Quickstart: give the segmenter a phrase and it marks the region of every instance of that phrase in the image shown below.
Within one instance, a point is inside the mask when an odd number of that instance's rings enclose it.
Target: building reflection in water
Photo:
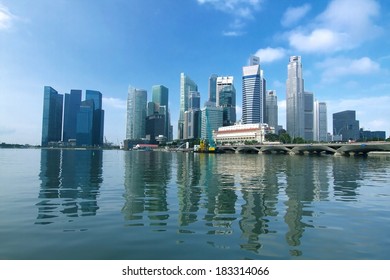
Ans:
[[[334,193],[336,200],[345,201],[357,201],[359,183],[363,180],[363,175],[361,171],[366,169],[367,160],[365,158],[343,157],[335,157],[333,167],[334,189]],[[348,161],[354,161],[354,164],[349,164]],[[359,161],[359,164],[356,164],[356,161]]]
[[[65,217],[71,222],[75,217],[84,216],[95,215],[99,208],[97,202],[100,186],[103,181],[102,174],[102,162],[103,152],[100,150],[73,150],[51,149],[41,149],[41,157],[40,172],[39,176],[41,183],[40,191],[38,197],[40,201],[37,204],[38,209],[37,224],[48,224],[53,223]]]
[[[169,218],[167,196],[167,185],[171,178],[171,173],[172,153],[162,153],[143,151],[129,151],[124,153],[125,169],[125,181],[124,179],[125,191],[124,196],[125,204],[122,210],[125,219],[129,221],[128,226],[143,226],[145,222],[150,225],[160,227],[156,230],[166,230],[167,222]]]

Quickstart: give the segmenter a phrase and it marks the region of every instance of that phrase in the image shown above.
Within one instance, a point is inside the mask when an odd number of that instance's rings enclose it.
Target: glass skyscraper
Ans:
[[[217,79],[218,75],[214,74],[212,74],[209,78],[209,83],[208,100],[210,102],[216,102],[216,95]]]
[[[314,136],[314,94],[311,92],[304,92],[304,139],[308,141],[312,141]]]
[[[304,107],[304,81],[302,75],[302,65],[300,56],[291,56],[287,67],[288,73],[286,84],[286,125],[287,133],[293,138],[300,137],[305,138]]]
[[[357,140],[360,138],[359,131],[359,122],[356,118],[356,111],[348,110],[346,111],[339,112],[333,114],[333,135],[342,135],[342,141]]]
[[[278,123],[278,112],[277,95],[275,90],[268,90],[266,93],[265,121],[269,126],[274,128],[277,129]]]
[[[98,146],[103,144],[104,130],[104,110],[102,110],[102,96],[101,92],[93,90],[86,90],[86,100],[92,100],[94,105],[93,128],[93,139],[92,141],[93,145],[97,145]]]
[[[129,86],[128,92],[127,107],[127,118],[126,135],[126,139],[135,140],[145,138],[146,132],[146,120],[147,98],[147,91],[142,89],[137,89],[133,87]]]
[[[43,115],[42,122],[42,133],[41,146],[47,146],[51,142],[56,142],[61,141],[62,133],[62,125],[63,103],[63,95],[58,93],[56,90],[49,86],[45,86],[44,89]]]
[[[152,102],[154,102],[159,108],[158,113],[164,115],[164,129],[163,133],[159,133],[158,135],[162,134],[163,135],[168,138],[169,138],[169,129],[170,125],[169,112],[169,89],[166,87],[162,85],[156,85],[152,87]]]
[[[326,142],[328,141],[327,132],[327,106],[325,102],[314,101],[314,140],[320,142]]]
[[[71,90],[69,95],[67,92],[65,95],[64,114],[63,137],[63,142],[67,142],[71,139],[76,139],[77,131],[77,115],[79,111],[81,102],[82,95],[82,91],[80,90]]]
[[[242,88],[242,95],[243,93],[242,102],[242,124],[264,123],[265,105],[265,80],[263,76],[263,72],[260,68],[259,59],[256,57],[251,57],[251,65],[243,67]]]
[[[223,109],[220,107],[204,107],[201,111],[201,138],[209,140],[212,139],[214,130],[218,130],[218,128],[223,126]]]
[[[189,94],[190,91],[198,91],[198,87],[196,83],[183,73],[181,73],[180,80],[180,112],[178,124],[178,137],[179,139],[183,139],[184,133],[184,117],[185,111],[187,111],[188,110]]]
[[[76,139],[77,146],[94,146],[94,119],[95,111],[94,100],[90,99],[81,102],[79,110],[77,114],[77,123],[76,128],[77,132]]]
[[[227,126],[234,125],[236,121],[236,92],[233,81],[235,81],[232,76],[225,77],[217,77],[217,83],[216,90],[217,88],[216,106],[223,108],[223,126]]]

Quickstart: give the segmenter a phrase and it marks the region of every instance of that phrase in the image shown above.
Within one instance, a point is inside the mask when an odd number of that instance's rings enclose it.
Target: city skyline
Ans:
[[[103,100],[105,112],[105,137],[116,144],[126,137],[126,111],[127,87],[132,84],[151,92],[152,86],[160,84],[169,88],[169,105],[174,135],[177,139],[177,124],[179,119],[180,73],[186,73],[198,86],[202,105],[208,98],[208,79],[213,73],[234,77],[237,99],[237,121],[242,115],[241,71],[251,55],[259,56],[268,90],[275,90],[278,94],[279,122],[285,129],[287,63],[290,56],[301,56],[306,89],[313,93],[316,99],[327,103],[328,121],[328,132],[332,132],[332,113],[354,109],[361,128],[374,131],[383,130],[390,136],[390,124],[385,117],[390,104],[390,83],[389,26],[390,3],[386,1],[362,0],[339,0],[310,3],[306,1],[289,1],[284,3],[266,0],[258,1],[214,1],[204,0],[182,1],[122,1],[110,2],[74,1],[60,2],[34,1],[34,10],[24,1],[0,0],[0,58],[2,62],[0,69],[0,98],[7,101],[0,104],[0,142],[27,144],[39,144],[41,140],[43,86],[51,85],[62,94],[70,88],[99,88],[104,94]],[[24,122],[27,114],[30,122]],[[48,11],[48,17],[41,16]],[[133,16],[128,17],[129,10]]]

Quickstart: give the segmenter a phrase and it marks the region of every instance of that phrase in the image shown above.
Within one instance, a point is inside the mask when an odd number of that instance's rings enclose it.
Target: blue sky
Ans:
[[[184,72],[198,84],[203,103],[207,98],[208,77],[213,73],[234,76],[237,93],[238,116],[240,117],[242,95],[241,86],[242,66],[246,65],[250,55],[259,54],[267,82],[267,89],[276,89],[279,102],[279,123],[285,126],[285,84],[287,76],[287,65],[290,55],[302,55],[305,90],[314,92],[315,98],[328,103],[328,131],[332,132],[332,114],[344,110],[356,110],[361,127],[372,130],[384,130],[390,136],[390,125],[388,114],[390,105],[390,2],[375,0],[292,1],[254,0],[65,0],[0,0],[0,142],[39,144],[41,136],[43,93],[43,86],[50,85],[62,94],[74,89],[93,89],[103,92],[103,107],[106,111],[105,132],[108,141],[117,143],[125,138],[127,89],[129,85],[147,90],[149,99],[152,85],[162,84],[168,87],[172,122],[176,136],[179,109],[180,73]]]

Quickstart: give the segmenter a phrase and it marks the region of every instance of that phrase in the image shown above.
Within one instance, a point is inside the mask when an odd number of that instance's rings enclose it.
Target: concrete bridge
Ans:
[[[251,145],[218,145],[218,149],[225,152],[244,153],[273,153],[296,154],[322,154],[320,153],[339,155],[367,155],[367,153],[374,151],[386,151],[390,152],[390,142],[366,142],[364,143],[331,143],[323,144],[325,143],[315,144],[266,144],[268,143]]]

